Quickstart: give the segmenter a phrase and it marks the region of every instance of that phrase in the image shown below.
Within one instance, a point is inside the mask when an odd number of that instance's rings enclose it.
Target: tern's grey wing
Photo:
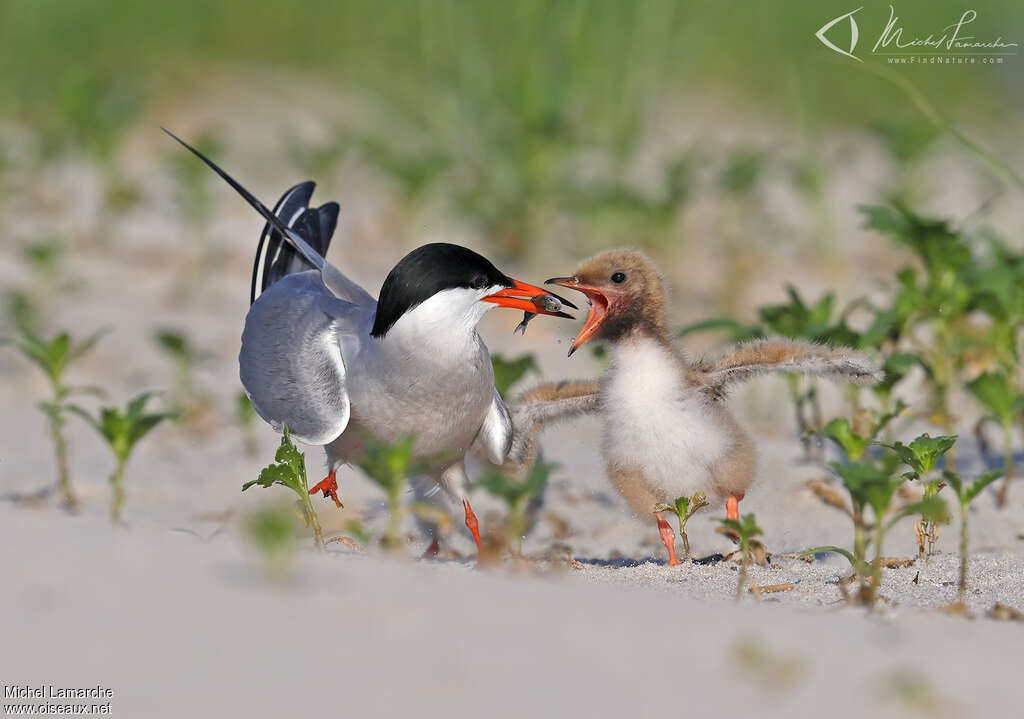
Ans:
[[[365,335],[373,319],[373,310],[338,299],[323,285],[318,271],[312,270],[286,276],[265,290],[251,307],[246,319],[239,359],[241,380],[257,412],[279,432],[286,424],[298,440],[313,445],[327,445],[344,431],[350,416],[350,403],[346,385],[346,370],[340,339],[345,334]]]
[[[489,408],[478,434],[474,441],[474,448],[480,450],[493,464],[502,464],[508,454],[512,441],[512,424],[508,410],[499,394],[495,388],[492,403]]]

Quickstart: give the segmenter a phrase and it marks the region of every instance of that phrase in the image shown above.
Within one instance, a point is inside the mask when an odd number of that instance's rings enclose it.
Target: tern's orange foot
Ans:
[[[674,538],[675,534],[670,524],[657,513],[656,516],[658,527],[661,538],[668,552],[669,558],[668,566],[675,566],[681,564],[675,552],[674,545]]]
[[[338,496],[338,485],[335,470],[331,470],[327,477],[326,477],[313,487],[309,489],[309,494],[314,494],[319,491],[322,492],[325,498],[331,498],[339,509],[343,506]]]
[[[465,512],[465,523],[472,533],[474,537],[477,547],[479,553],[481,546],[481,541],[479,531],[479,526],[477,518],[470,505],[468,499],[464,499],[463,501]]]

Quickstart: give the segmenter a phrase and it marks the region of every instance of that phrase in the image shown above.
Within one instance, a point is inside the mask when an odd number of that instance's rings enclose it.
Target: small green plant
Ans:
[[[998,496],[998,506],[1003,507],[1007,500],[1010,483],[1014,477],[1012,437],[1013,420],[1024,410],[1024,395],[1015,388],[1008,377],[1001,373],[987,372],[980,375],[966,385],[968,389],[991,414],[981,421],[995,421],[1001,428],[1003,440],[1004,466],[1003,470],[1004,478]]]
[[[739,521],[732,519],[722,519],[718,520],[725,530],[738,536],[740,541],[741,561],[741,566],[738,577],[736,599],[740,599],[744,587],[747,581],[747,575],[751,560],[751,542],[755,537],[763,534],[762,529],[757,525],[755,517],[752,512],[742,516]]]
[[[244,534],[256,549],[263,559],[268,576],[279,578],[283,576],[294,554],[294,540],[298,523],[288,504],[273,504],[259,509],[246,517],[243,524]]]
[[[305,524],[312,527],[315,546],[321,550],[325,547],[320,523],[310,500],[304,454],[300,452],[291,440],[290,430],[285,425],[280,445],[275,454],[275,462],[262,469],[258,478],[242,485],[243,492],[255,485],[267,488],[277,485],[284,486],[296,493],[299,498],[297,504]]]
[[[900,442],[878,444],[892,450],[903,464],[911,470],[901,476],[904,479],[921,481],[924,486],[924,498],[928,499],[937,495],[945,485],[941,477],[935,470],[940,459],[954,447],[957,436],[931,437],[926,433],[914,439],[908,446]],[[923,515],[915,525],[915,531],[917,535],[919,559],[923,560],[934,553],[934,546],[938,537],[938,524],[934,519]]]
[[[960,513],[960,567],[958,585],[958,601],[962,604],[965,596],[967,585],[968,534],[968,524],[967,517],[969,506],[980,493],[1003,474],[1002,470],[995,470],[983,474],[972,483],[966,484],[958,473],[948,470],[943,473],[947,483],[956,495]]]
[[[822,498],[825,503],[843,511],[853,523],[854,535],[852,550],[833,546],[819,547],[805,551],[803,556],[825,552],[835,552],[845,557],[851,564],[858,587],[857,601],[872,607],[880,589],[884,539],[889,530],[903,518],[917,514],[931,521],[942,521],[946,516],[945,502],[940,497],[931,496],[893,511],[891,505],[895,494],[904,481],[904,476],[897,474],[900,459],[894,454],[888,453],[876,462],[863,460],[846,464],[834,462],[829,466],[842,481],[850,497],[850,506],[830,495]],[[873,545],[874,557],[869,561],[866,554]]]
[[[120,521],[125,497],[124,484],[124,473],[126,464],[134,448],[142,438],[164,420],[173,418],[177,415],[173,412],[146,413],[145,407],[152,393],[142,393],[129,401],[123,410],[117,407],[109,407],[101,409],[98,417],[93,416],[78,406],[68,406],[70,410],[80,415],[99,433],[113,453],[116,464],[110,479],[112,490],[111,515],[112,521],[116,523]]]
[[[167,328],[162,328],[155,331],[153,336],[157,346],[173,360],[176,372],[175,395],[177,401],[184,402],[187,398],[192,396],[194,389],[194,372],[198,353],[192,342],[182,332]]]
[[[79,501],[73,489],[68,464],[68,448],[65,434],[67,399],[72,393],[90,390],[68,386],[63,377],[69,364],[79,359],[93,347],[102,333],[97,333],[80,343],[74,343],[68,332],[61,332],[46,341],[26,326],[20,328],[14,336],[0,339],[0,344],[11,344],[45,373],[51,389],[50,398],[37,405],[47,417],[54,448],[57,471],[57,484],[63,503],[69,508],[77,507]]]
[[[424,502],[415,502],[405,506],[401,505],[401,497],[410,476],[423,472],[434,463],[428,458],[415,458],[413,451],[415,440],[414,436],[408,435],[391,444],[383,442],[366,433],[364,437],[364,454],[353,461],[385,492],[389,513],[389,521],[382,543],[386,549],[398,549],[403,543],[399,528],[400,519],[408,512],[436,525],[445,533],[451,529],[451,517],[438,506]]]
[[[880,433],[885,430],[891,421],[902,413],[907,407],[902,401],[898,401],[890,412],[861,412],[853,423],[844,418],[833,419],[824,427],[815,431],[817,435],[831,439],[842,449],[850,462],[860,461],[869,447],[873,444]]]
[[[659,503],[652,510],[656,515],[664,511],[668,511],[677,515],[679,523],[679,532],[683,542],[684,561],[690,558],[691,552],[688,537],[685,531],[685,527],[689,519],[700,509],[709,505],[704,492],[698,492],[690,497],[682,496],[676,499],[674,505]]]
[[[513,547],[516,554],[521,554],[522,540],[528,526],[527,510],[531,500],[541,495],[547,485],[549,477],[557,465],[538,461],[530,469],[524,481],[515,481],[499,470],[492,470],[479,480],[479,484],[491,494],[505,501],[508,508],[508,517],[506,529],[509,546]]]
[[[539,369],[534,355],[529,353],[521,355],[513,359],[507,358],[500,354],[496,353],[491,356],[494,375],[494,383],[499,393],[503,398],[507,397],[509,390],[529,372],[539,373]]]

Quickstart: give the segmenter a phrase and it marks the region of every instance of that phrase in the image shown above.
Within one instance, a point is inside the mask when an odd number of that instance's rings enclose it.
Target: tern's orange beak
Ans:
[[[559,311],[560,304],[577,310],[575,305],[563,298],[541,288],[512,279],[513,287],[502,290],[482,298],[482,301],[491,302],[501,307],[516,309],[535,314],[543,314],[565,318],[574,319],[572,315]],[[558,302],[554,303],[544,298],[555,298]]]
[[[598,330],[606,317],[610,303],[609,297],[602,291],[595,287],[581,283],[577,276],[554,278],[546,280],[545,284],[554,284],[579,291],[586,295],[590,303],[589,313],[585,322],[569,350],[568,355],[570,356]]]

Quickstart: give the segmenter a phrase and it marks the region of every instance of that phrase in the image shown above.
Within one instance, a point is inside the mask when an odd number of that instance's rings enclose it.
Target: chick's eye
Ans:
[[[618,284],[623,283],[626,279],[626,275],[622,272],[616,272],[610,278],[613,283]]]

